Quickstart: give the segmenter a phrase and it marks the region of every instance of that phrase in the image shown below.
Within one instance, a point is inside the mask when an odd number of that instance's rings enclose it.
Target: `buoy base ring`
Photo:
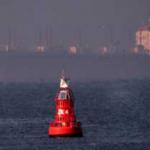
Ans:
[[[81,127],[60,127],[50,126],[48,130],[48,135],[51,137],[82,137],[83,136],[82,132]]]

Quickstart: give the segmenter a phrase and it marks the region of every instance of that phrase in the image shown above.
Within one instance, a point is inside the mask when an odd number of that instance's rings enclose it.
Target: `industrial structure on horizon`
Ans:
[[[135,35],[136,35],[136,40],[135,38],[136,43],[136,47],[134,49],[134,53],[141,53],[150,55],[150,25],[145,25],[147,26],[143,26],[138,29]]]
[[[58,54],[81,55],[90,55],[92,54],[97,55],[101,55],[122,54],[139,54],[150,55],[150,22],[149,24],[141,27],[136,31],[135,36],[135,42],[134,47],[131,51],[129,50],[124,50],[125,48],[120,47],[118,43],[119,42],[109,42],[109,45],[106,41],[106,43],[102,45],[94,45],[91,47],[88,42],[85,44],[81,43],[80,38],[73,40],[70,45],[68,41],[68,45],[64,45],[61,43],[56,45],[53,41],[52,35],[52,31],[47,30],[43,32],[42,31],[35,34],[35,41],[33,41],[32,45],[27,45],[22,44],[21,40],[18,41],[15,36],[13,31],[9,30],[8,34],[8,38],[4,41],[0,43],[0,52],[29,52],[44,53],[48,53],[57,55]]]

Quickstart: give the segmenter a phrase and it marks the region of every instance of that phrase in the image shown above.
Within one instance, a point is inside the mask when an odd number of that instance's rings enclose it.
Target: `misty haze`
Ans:
[[[42,40],[45,40],[47,33],[49,33],[49,42],[50,46],[60,46],[65,47],[71,44],[82,44],[82,46],[87,45],[91,48],[95,48],[101,45],[110,44],[110,42],[117,42],[121,48],[121,50],[134,46],[134,34],[137,29],[143,25],[147,24],[150,14],[150,4],[149,0],[142,0],[144,1],[134,0],[130,1],[130,0],[123,1],[117,0],[76,0],[77,1],[71,0],[30,0],[0,0],[0,19],[1,23],[0,28],[0,43],[6,44],[11,33],[12,41],[14,41],[15,45],[22,48],[23,47],[29,50],[34,50],[34,46],[37,44],[39,36],[41,36]]]
[[[150,68],[150,0],[0,0],[0,150],[87,150],[150,150]],[[56,135],[82,135],[83,130],[83,137],[79,138],[63,137],[53,138],[47,136]],[[67,81],[68,77],[71,81],[69,85]]]
[[[10,82],[11,81],[52,81],[57,79],[62,70],[65,70],[68,75],[74,80],[78,80],[82,81],[87,80],[117,79],[138,78],[148,78],[150,74],[149,67],[149,46],[148,48],[137,41],[136,33],[139,28],[149,24],[150,10],[150,2],[147,0],[142,1],[132,0],[121,1],[117,0],[110,1],[106,0],[85,0],[64,0],[60,1],[56,0],[0,0],[0,18],[1,22],[0,29],[0,81]]]
[[[32,54],[14,54],[16,55],[1,54],[0,59],[0,81],[8,82],[10,81],[33,82],[53,81],[53,82],[57,81],[63,69],[69,77],[74,81],[94,81],[98,80],[127,79],[138,79],[149,78],[150,74],[149,66],[150,62],[149,56],[103,56],[99,57],[95,56],[57,56]]]

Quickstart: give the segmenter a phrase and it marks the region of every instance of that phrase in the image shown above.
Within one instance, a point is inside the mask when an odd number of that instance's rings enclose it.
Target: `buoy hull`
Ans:
[[[66,127],[68,126],[59,126],[61,127],[57,126],[51,126],[51,124],[48,130],[48,135],[51,137],[69,137],[67,136],[72,137],[82,137],[82,130],[80,126],[68,127],[70,126]]]
[[[55,99],[56,107],[56,112],[54,120],[52,123],[50,123],[48,130],[48,135],[52,137],[58,137],[56,136],[63,137],[67,137],[65,136],[74,137],[82,137],[82,132],[81,123],[79,122],[77,122],[74,110],[74,98],[72,90],[70,89],[68,84],[64,77],[60,79],[60,88],[57,94]]]

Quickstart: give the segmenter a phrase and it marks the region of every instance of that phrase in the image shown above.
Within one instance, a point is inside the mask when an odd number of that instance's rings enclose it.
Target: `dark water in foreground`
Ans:
[[[150,150],[150,80],[123,80],[121,81],[107,81],[87,83],[76,83],[72,85],[73,90],[76,98],[75,105],[76,103],[76,110],[77,118],[83,123],[84,137],[82,138],[49,138],[47,135],[47,130],[49,122],[52,121],[54,113],[54,103],[53,98],[57,88],[57,84],[51,83],[52,84],[44,83],[40,84],[34,83],[20,83],[16,84],[12,83],[8,84],[0,84],[0,150],[72,150]]]

